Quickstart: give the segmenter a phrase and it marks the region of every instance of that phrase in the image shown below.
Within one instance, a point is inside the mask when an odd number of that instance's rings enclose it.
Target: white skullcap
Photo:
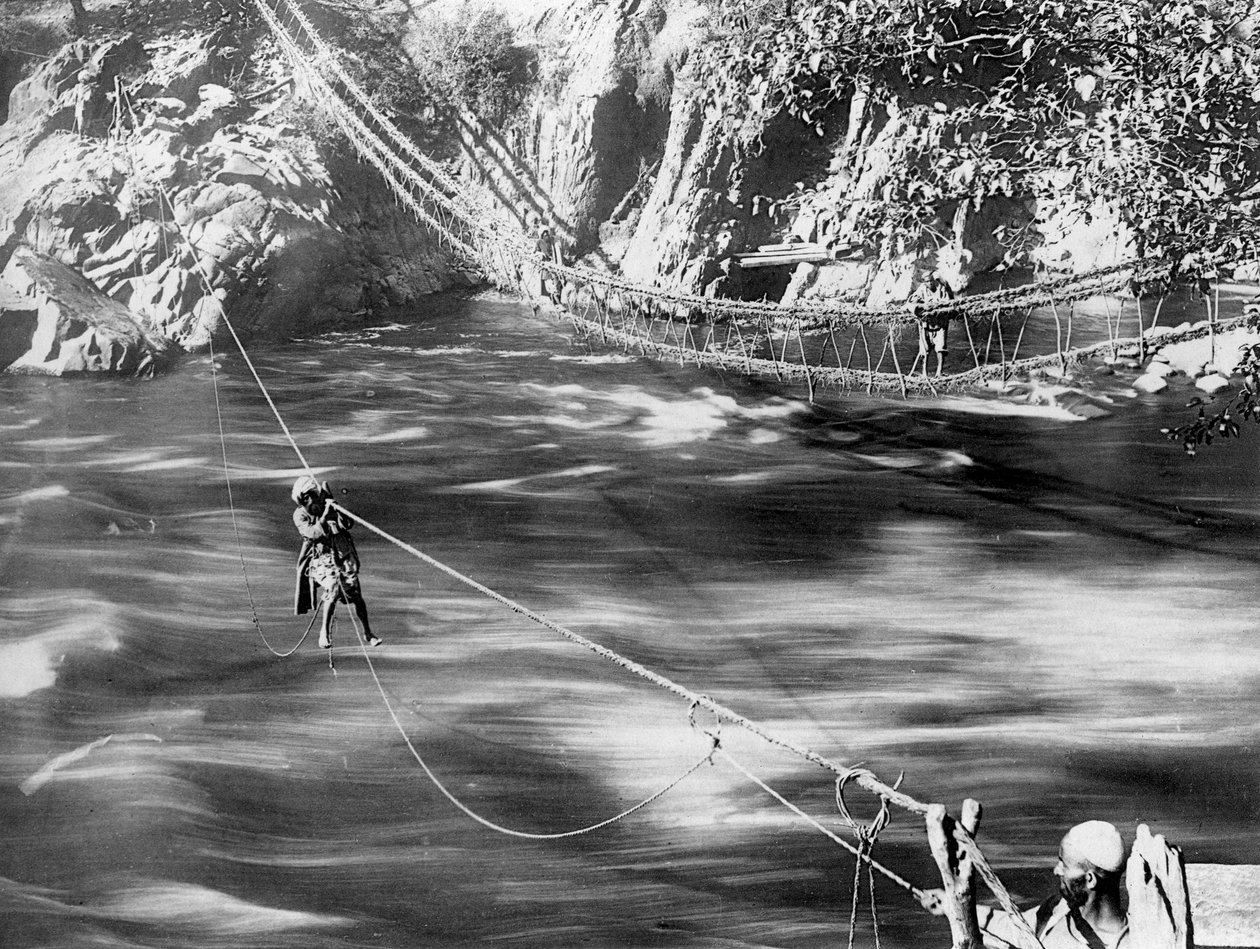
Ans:
[[[291,498],[295,504],[300,503],[300,499],[304,494],[311,493],[320,494],[321,487],[317,481],[312,477],[308,475],[302,475],[296,479],[291,492]]]
[[[1122,838],[1115,826],[1105,821],[1092,820],[1077,825],[1069,830],[1062,840],[1062,850],[1066,854],[1086,860],[1100,870],[1117,873],[1125,864],[1126,856]]]

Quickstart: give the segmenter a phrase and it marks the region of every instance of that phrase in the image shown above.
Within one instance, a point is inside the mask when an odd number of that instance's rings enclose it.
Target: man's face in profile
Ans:
[[[1088,898],[1090,890],[1087,876],[1093,868],[1079,857],[1061,848],[1054,873],[1058,879],[1060,894],[1070,907],[1077,908],[1083,906]]]

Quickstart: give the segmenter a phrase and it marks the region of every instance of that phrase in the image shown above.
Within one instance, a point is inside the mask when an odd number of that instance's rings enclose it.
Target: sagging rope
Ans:
[[[475,822],[495,832],[514,838],[534,840],[555,840],[585,835],[615,824],[657,801],[706,764],[710,764],[717,749],[716,743],[702,758],[673,780],[650,796],[612,817],[578,829],[560,832],[541,833],[516,830],[497,823],[475,812],[449,790],[432,770],[416,748],[399,718],[376,670],[366,643],[366,637],[353,611],[349,612],[356,631],[360,649],[383,702],[398,732],[406,746],[429,780],[450,803]],[[338,581],[343,598],[347,594],[339,578]]]
[[[265,633],[260,622],[249,579],[234,501],[220,398],[216,357],[212,337],[210,343],[210,362],[220,447],[232,526],[241,570],[249,604],[252,623],[264,645],[277,658],[286,658],[294,654],[306,641],[319,615],[316,611],[302,636],[292,648],[282,652],[272,646]]]

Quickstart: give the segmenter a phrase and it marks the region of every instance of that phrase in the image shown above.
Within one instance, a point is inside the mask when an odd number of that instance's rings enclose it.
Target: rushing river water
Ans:
[[[1132,375],[1098,379],[1112,413],[1080,422],[1063,412],[959,396],[926,403],[839,395],[811,408],[794,389],[586,349],[561,325],[508,301],[446,302],[399,323],[253,351],[259,371],[308,460],[353,511],[457,570],[832,759],[867,766],[921,800],[982,800],[985,851],[1019,898],[1044,896],[1060,833],[1086,817],[1153,825],[1199,861],[1260,863],[1260,772],[1254,759],[1260,709],[1258,433],[1188,458],[1158,430],[1186,419],[1187,382],[1154,397],[1126,391]],[[8,947],[502,946],[833,946],[847,939],[852,858],[719,759],[651,806],[599,832],[549,843],[505,837],[473,823],[437,792],[404,745],[342,612],[333,671],[312,637],[289,659],[274,658],[250,623],[251,594],[266,636],[281,652],[299,640],[307,622],[291,615],[295,537],[288,488],[301,469],[239,355],[220,356],[221,404],[246,587],[225,482],[209,361],[198,357],[153,382],[0,378],[0,939]],[[564,831],[606,819],[649,795],[704,758],[709,739],[687,724],[687,704],[358,529],[372,623],[387,644],[370,655],[400,725],[449,791],[492,821],[529,832]],[[830,774],[726,725],[722,741],[738,761],[839,833]],[[886,946],[947,946],[949,930],[881,878],[880,934]],[[922,887],[939,884],[918,819],[898,812],[876,848],[877,857]],[[859,945],[874,945],[868,910],[862,912]],[[853,791],[859,817],[874,810]]]

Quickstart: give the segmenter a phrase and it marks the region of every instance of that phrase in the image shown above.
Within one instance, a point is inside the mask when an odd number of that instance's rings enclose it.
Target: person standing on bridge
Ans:
[[[295,594],[295,613],[299,616],[310,611],[316,600],[316,590],[320,590],[323,610],[319,644],[324,649],[331,648],[331,625],[337,602],[346,602],[353,608],[362,626],[366,645],[377,646],[383,642],[372,633],[359,579],[359,560],[354,542],[350,535],[351,519],[335,508],[327,482],[321,484],[307,474],[297,479],[290,494],[296,506],[293,517],[294,523],[303,540],[297,564],[297,588]]]
[[[950,315],[944,312],[931,312],[933,307],[953,298],[951,288],[934,272],[919,288],[912,299],[912,312],[918,322],[919,332],[919,347],[916,363],[921,359],[923,363],[923,375],[928,376],[928,354],[935,354],[935,377],[941,377],[944,356],[948,349],[947,337]]]
[[[1058,882],[1058,893],[1022,914],[1045,949],[1130,949],[1128,924],[1121,900],[1126,853],[1120,832],[1110,823],[1093,820],[1072,827],[1062,839],[1054,872]],[[978,919],[984,944],[989,949],[1007,949],[1023,945],[1021,930],[1007,912],[987,907],[978,907]],[[927,892],[924,906],[934,913],[941,913],[943,890]]]

